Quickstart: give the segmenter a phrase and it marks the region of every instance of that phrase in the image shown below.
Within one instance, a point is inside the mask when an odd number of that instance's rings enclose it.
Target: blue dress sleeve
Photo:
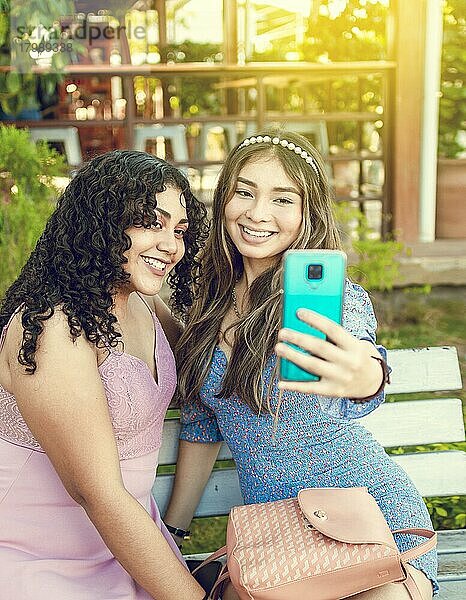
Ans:
[[[216,417],[213,411],[200,401],[190,403],[182,407],[180,416],[181,428],[180,439],[191,442],[210,443],[222,441],[224,440],[219,428]]]
[[[382,346],[376,344],[376,333],[377,323],[373,308],[372,303],[367,293],[362,287],[347,280],[345,287],[343,306],[342,323],[343,327],[358,339],[370,341],[386,361],[387,357],[386,349]],[[369,401],[361,404],[352,402],[349,398],[333,398],[318,396],[319,403],[323,411],[333,417],[348,419],[355,419],[363,417],[377,408],[385,400],[385,392],[383,391]]]

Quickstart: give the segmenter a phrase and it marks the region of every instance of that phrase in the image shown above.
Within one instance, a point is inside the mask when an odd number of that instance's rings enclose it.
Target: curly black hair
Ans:
[[[58,304],[67,316],[71,337],[75,339],[84,333],[87,339],[99,347],[109,344],[115,346],[121,336],[114,327],[117,319],[111,312],[114,292],[126,283],[130,276],[121,266],[127,261],[123,254],[131,247],[131,240],[125,232],[130,226],[149,227],[156,221],[156,196],[170,186],[180,189],[185,201],[189,226],[185,239],[185,255],[166,279],[172,291],[170,302],[174,314],[183,320],[191,304],[199,273],[198,252],[207,238],[208,228],[205,207],[192,193],[187,179],[179,170],[162,159],[143,152],[124,150],[115,150],[94,158],[78,171],[59,199],[56,207],[34,249],[16,281],[8,289],[0,307],[0,332],[17,308],[22,307],[23,340],[18,355],[18,363],[25,366],[28,373],[34,373],[37,367],[35,356],[39,337],[43,330],[43,322],[51,317]]]

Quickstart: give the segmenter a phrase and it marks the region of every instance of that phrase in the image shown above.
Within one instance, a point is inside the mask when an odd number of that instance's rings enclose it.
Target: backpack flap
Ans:
[[[354,544],[381,544],[389,547],[398,553],[396,544],[387,523],[374,498],[370,495],[365,487],[355,488],[328,488],[302,489],[298,495],[298,503],[304,516],[312,526],[326,536],[342,542]]]

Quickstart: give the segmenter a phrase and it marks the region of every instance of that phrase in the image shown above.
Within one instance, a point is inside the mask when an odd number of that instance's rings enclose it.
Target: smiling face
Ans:
[[[236,186],[232,197],[225,206],[225,225],[231,239],[242,256],[245,264],[249,264],[256,270],[263,271],[296,240],[301,230],[303,207],[303,198],[297,186],[286,173],[279,159],[274,156],[247,162],[238,174]]]
[[[150,228],[138,227],[131,227],[125,232],[131,240],[131,248],[124,254],[128,261],[123,267],[126,272],[130,273],[129,292],[136,291],[148,295],[153,295],[158,293],[166,276],[183,257],[185,250],[184,238],[188,225],[186,208],[183,204],[180,190],[173,187],[168,187],[165,191],[157,194],[157,220]]]

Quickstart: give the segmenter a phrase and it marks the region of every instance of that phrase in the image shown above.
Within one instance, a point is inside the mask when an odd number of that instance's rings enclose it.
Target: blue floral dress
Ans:
[[[236,464],[245,504],[272,501],[296,496],[300,489],[311,487],[341,487],[366,486],[378,504],[392,530],[409,527],[432,528],[432,524],[423,499],[405,472],[386,453],[384,449],[357,420],[377,408],[384,400],[383,392],[365,404],[356,404],[345,398],[330,398],[285,391],[281,404],[278,424],[274,422],[274,415],[268,414],[257,415],[236,396],[225,398],[217,397],[227,365],[226,355],[217,347],[214,353],[210,370],[201,392],[201,401],[184,407],[181,414],[182,428],[180,438],[192,442],[210,443],[223,440],[228,444]],[[357,338],[369,340],[375,344],[375,332],[377,324],[370,299],[361,287],[348,281],[345,287],[343,310],[343,326]],[[432,582],[434,591],[438,590],[437,579],[437,558],[435,550],[411,562],[414,566],[423,571]],[[401,552],[422,541],[415,536],[398,535],[396,541]],[[269,360],[264,372],[264,385],[268,386],[276,361],[274,354]],[[273,413],[277,405],[278,390],[275,384],[271,402]],[[386,357],[385,348],[377,346],[380,352]]]

